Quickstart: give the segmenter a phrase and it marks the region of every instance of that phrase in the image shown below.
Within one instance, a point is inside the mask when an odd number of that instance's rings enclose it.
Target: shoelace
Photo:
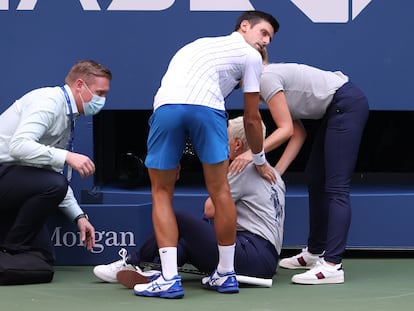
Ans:
[[[126,262],[127,258],[127,250],[125,248],[121,248],[118,253],[121,258],[122,258],[119,262],[124,266],[128,265],[127,264]]]
[[[121,259],[109,265],[110,269],[117,271],[122,268],[125,267],[130,266],[139,272],[145,274],[139,267],[134,265],[130,264],[127,263],[128,253],[126,249],[122,248],[121,248],[118,253],[121,258]],[[148,275],[150,276],[154,275],[152,273]]]

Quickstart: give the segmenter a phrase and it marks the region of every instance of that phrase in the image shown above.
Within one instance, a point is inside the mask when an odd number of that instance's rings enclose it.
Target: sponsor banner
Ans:
[[[71,223],[62,215],[53,218],[48,224],[55,253],[56,261],[56,265],[95,265],[105,263],[109,263],[119,259],[118,252],[120,248],[125,248],[130,252],[137,250],[152,231],[151,208],[151,204],[133,205],[104,205],[83,205],[82,208],[88,215],[92,224],[95,228],[95,234],[96,244],[92,251],[88,252],[83,246],[77,226],[73,223]]]
[[[118,252],[121,248],[125,248],[130,252],[138,251],[139,248],[153,231],[152,222],[152,203],[144,203],[142,204],[85,204],[80,207],[88,214],[90,221],[95,228],[95,234],[96,244],[92,251],[88,252],[83,246],[77,226],[73,223],[69,222],[63,215],[59,215],[51,219],[48,224],[54,249],[56,260],[56,265],[94,265],[108,263],[119,260]],[[180,209],[184,209],[191,213],[197,217],[202,217],[203,207],[204,201],[207,196],[204,193],[200,195],[190,196],[185,196],[177,195],[174,201],[175,208]]]

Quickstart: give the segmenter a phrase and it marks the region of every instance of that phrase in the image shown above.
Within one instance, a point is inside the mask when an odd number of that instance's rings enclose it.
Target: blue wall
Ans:
[[[152,99],[170,58],[177,49],[198,37],[220,35],[231,32],[240,10],[223,11],[220,7],[228,1],[235,9],[252,7],[272,13],[281,22],[281,28],[270,48],[271,61],[301,62],[327,69],[343,70],[367,93],[373,110],[412,110],[414,106],[410,91],[412,78],[414,47],[411,32],[414,27],[412,16],[414,3],[404,0],[277,0],[234,0],[222,1],[200,0],[151,0],[122,0],[131,7],[131,10],[109,10],[120,0],[58,0],[40,0],[36,1],[16,0],[0,0],[0,66],[2,74],[0,78],[0,111],[9,105],[13,100],[32,88],[63,83],[63,79],[73,62],[79,59],[90,58],[98,60],[113,70],[114,78],[106,109],[151,109]],[[314,13],[334,20],[330,22],[313,21],[308,17],[310,9],[304,9],[303,3],[310,3]],[[228,108],[242,107],[237,94],[228,101]],[[204,7],[210,3],[215,6],[215,11],[195,11],[196,5]],[[353,19],[350,11],[366,4],[365,8]],[[148,6],[156,5],[164,10],[149,10]],[[21,10],[23,4],[33,2],[34,6],[27,5],[26,10]],[[335,19],[337,15],[343,16],[338,23]],[[89,11],[91,5],[97,9]]]

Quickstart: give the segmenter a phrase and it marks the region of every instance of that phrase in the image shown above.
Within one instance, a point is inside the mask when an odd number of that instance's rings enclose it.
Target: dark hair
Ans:
[[[236,22],[235,31],[239,29],[242,22],[242,21],[246,20],[253,26],[260,22],[264,20],[271,24],[273,28],[275,33],[278,31],[280,26],[277,20],[271,15],[265,12],[256,10],[251,10],[253,11],[247,11],[242,14],[237,20]]]

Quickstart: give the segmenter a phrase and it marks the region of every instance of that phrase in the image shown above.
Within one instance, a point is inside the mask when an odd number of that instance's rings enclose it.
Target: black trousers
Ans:
[[[47,234],[46,223],[48,217],[56,212],[60,204],[66,195],[68,187],[68,182],[64,176],[51,170],[26,166],[14,165],[0,164],[0,245],[10,249],[18,249],[24,246],[30,246],[44,249],[51,252],[51,248],[50,235]]]

